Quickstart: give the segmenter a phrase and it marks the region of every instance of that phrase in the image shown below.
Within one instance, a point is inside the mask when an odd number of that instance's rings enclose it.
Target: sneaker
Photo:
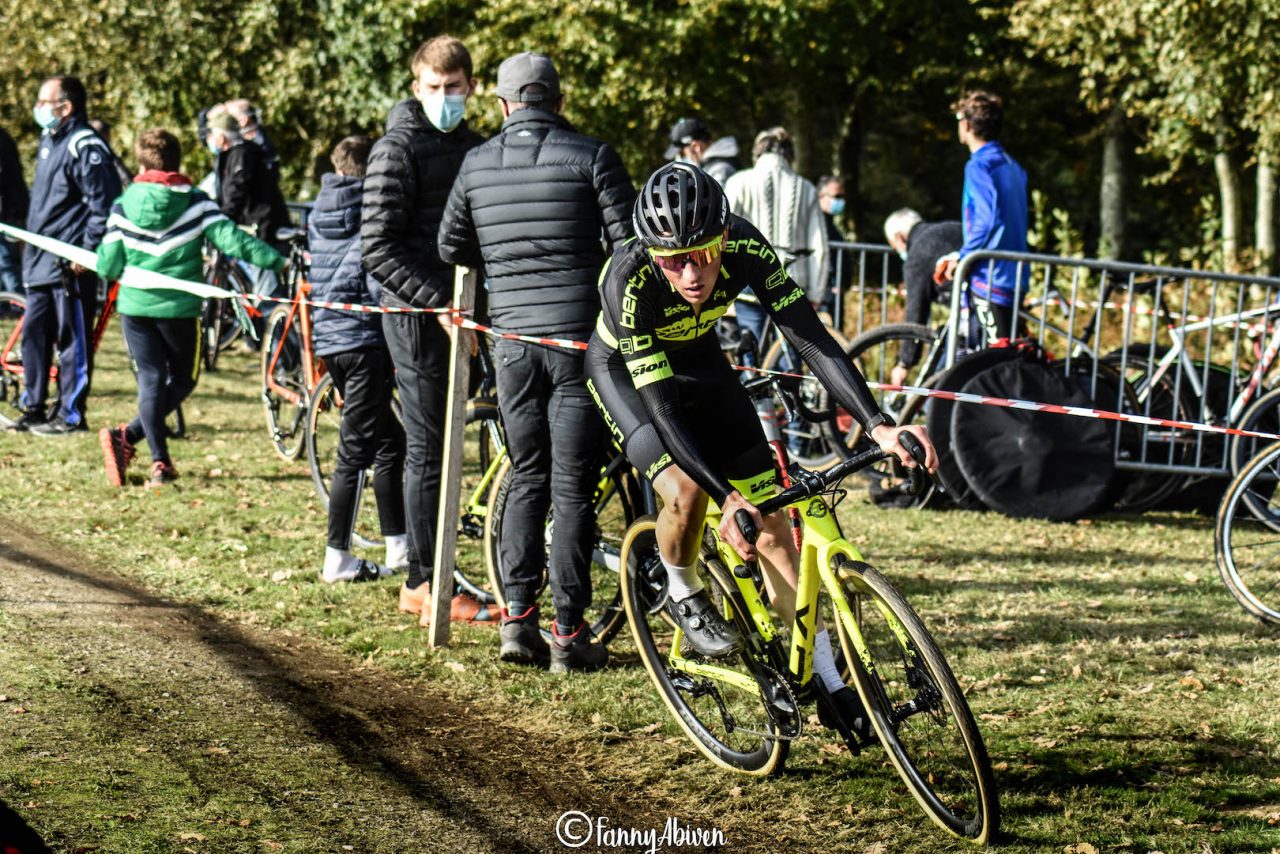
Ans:
[[[60,417],[38,424],[34,424],[29,428],[32,434],[46,437],[63,436],[86,430],[87,429],[83,422],[71,424]]]
[[[18,432],[25,432],[30,430],[33,426],[44,424],[47,420],[44,414],[38,410],[29,410],[23,412],[21,416],[9,427],[10,430]]]
[[[424,603],[430,595],[430,584],[426,582],[411,590],[406,584],[401,585],[399,599],[399,610],[406,613],[421,614]]]
[[[499,658],[504,662],[545,666],[550,659],[550,647],[542,635],[538,622],[539,614],[536,606],[532,606],[519,616],[512,616],[507,609],[503,608],[500,635],[501,644]]]
[[[828,703],[818,702],[818,717],[822,725],[838,732],[844,738],[848,732],[854,734],[860,742],[874,741],[876,737],[869,717],[856,690],[846,686],[829,695],[830,705],[834,707],[839,720],[834,719]]]
[[[99,432],[99,439],[104,457],[104,464],[109,482],[116,486],[123,486],[125,482],[125,473],[136,452],[135,446],[127,440],[125,426],[117,428],[102,428]]]
[[[149,479],[146,484],[147,488],[152,489],[160,488],[174,482],[179,476],[176,470],[171,464],[161,460],[155,460],[151,466]]]
[[[461,592],[454,595],[451,603],[450,618],[451,622],[459,622],[477,624],[497,625],[501,615],[499,607],[495,604],[485,605],[469,593]],[[425,598],[420,614],[419,626],[426,628],[431,624],[431,611]]]
[[[703,590],[677,602],[669,601],[667,607],[670,615],[676,620],[693,651],[702,657],[717,658],[732,654],[740,649],[742,640],[739,631],[724,620],[711,603]]]
[[[593,634],[584,621],[573,633],[561,636],[558,625],[553,624],[552,634],[553,638],[550,648],[550,674],[565,674],[571,671],[591,672],[604,667],[609,657],[607,648],[601,643],[595,642]]]
[[[393,575],[395,570],[365,559],[357,559],[353,570],[349,572],[344,572],[331,576],[322,571],[322,579],[327,583],[375,581]]]

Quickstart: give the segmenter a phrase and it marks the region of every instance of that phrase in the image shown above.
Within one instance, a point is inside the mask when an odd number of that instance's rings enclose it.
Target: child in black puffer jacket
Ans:
[[[327,545],[322,573],[326,582],[375,580],[408,565],[403,486],[405,442],[403,429],[391,410],[394,368],[382,336],[380,314],[316,308],[311,319],[315,353],[323,358],[343,401],[338,458],[331,478]],[[379,286],[362,266],[360,231],[364,177],[371,141],[366,136],[352,136],[341,141],[330,155],[337,173],[325,174],[309,220],[311,300],[379,306]],[[382,534],[386,542],[386,560],[384,566],[352,555],[351,546],[355,517],[367,469],[371,468]]]

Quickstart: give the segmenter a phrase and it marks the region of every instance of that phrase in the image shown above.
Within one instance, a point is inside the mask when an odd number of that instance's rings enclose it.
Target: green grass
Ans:
[[[1113,517],[1072,525],[1010,520],[993,514],[880,511],[854,492],[839,508],[845,531],[920,611],[965,686],[995,763],[1007,836],[1000,847],[1018,851],[1274,851],[1280,849],[1280,666],[1275,633],[1248,617],[1222,588],[1214,568],[1211,519],[1179,514]],[[334,587],[319,582],[325,525],[304,464],[279,461],[268,447],[250,359],[231,354],[219,373],[207,376],[186,408],[190,438],[172,445],[179,486],[151,495],[137,483],[118,491],[106,483],[96,442],[0,435],[0,517],[17,520],[91,560],[140,582],[159,596],[208,609],[230,623],[320,640],[347,655],[352,667],[382,667],[407,682],[425,680],[467,704],[569,744],[593,762],[593,784],[688,805],[677,817],[722,828],[733,847],[760,850],[970,850],[926,821],[878,749],[855,760],[831,750],[823,730],[808,728],[780,778],[754,781],[717,770],[686,742],[657,699],[625,631],[613,645],[615,665],[604,673],[561,680],[496,662],[496,632],[459,628],[449,649],[430,652],[414,618],[396,613],[396,583]],[[125,774],[175,816],[194,812],[190,778],[116,750],[107,769],[69,766],[57,777],[48,770],[68,739],[94,731],[94,703],[75,702],[79,718],[34,728],[0,714],[4,761],[0,795],[37,830],[65,840],[82,833],[106,850],[160,850],[176,829],[165,816],[132,818],[127,807],[104,811],[98,830],[77,829],[69,817],[86,803],[111,802],[112,778]],[[90,420],[96,428],[128,416],[134,393],[114,329],[100,358]],[[68,676],[35,655],[25,668],[0,672],[0,694],[38,693]],[[295,848],[320,850],[357,818],[340,814],[288,827]],[[260,760],[258,774],[305,773],[277,752]],[[463,540],[459,560],[477,566],[479,549]],[[200,706],[212,730],[218,726],[215,704]],[[58,786],[32,784],[48,775]]]

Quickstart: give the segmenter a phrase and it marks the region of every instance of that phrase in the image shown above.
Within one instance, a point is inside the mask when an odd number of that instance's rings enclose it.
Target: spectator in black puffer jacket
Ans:
[[[440,229],[440,253],[443,260],[484,268],[493,324],[506,332],[587,341],[600,311],[597,278],[608,254],[630,236],[635,190],[617,153],[607,144],[578,133],[560,114],[563,104],[558,75],[549,57],[524,52],[504,60],[498,71],[496,90],[505,118],[501,134],[468,154],[452,190]],[[501,541],[501,563],[506,599],[500,658],[529,664],[550,661],[552,672],[595,669],[607,661],[607,650],[593,641],[582,617],[591,600],[590,564],[596,523],[593,500],[606,435],[585,380],[583,352],[503,339],[494,344],[498,394],[512,467]],[[546,559],[544,532],[549,507],[553,506],[556,520],[551,544],[549,573],[556,611],[551,648],[541,637],[536,604]]]
[[[366,175],[361,233],[364,266],[380,284],[383,306],[422,308],[444,306],[452,297],[454,269],[437,254],[436,236],[450,188],[467,152],[484,141],[464,122],[465,104],[475,87],[471,57],[458,39],[439,35],[420,46],[412,60],[414,98],[399,102],[389,113],[385,135],[373,145]],[[429,618],[431,609],[422,607],[431,577],[440,486],[449,356],[448,337],[435,315],[402,313],[383,315],[383,331],[395,367],[407,445],[405,489],[409,542],[408,575],[400,597],[400,608]],[[461,593],[454,598],[454,619],[492,619],[497,615]]]
[[[315,353],[323,358],[343,402],[338,453],[329,490],[328,537],[322,576],[326,582],[376,580],[408,565],[403,486],[405,443],[403,430],[391,409],[393,369],[377,315],[360,311],[316,308],[311,319]],[[360,227],[364,177],[372,140],[364,136],[352,136],[341,141],[330,156],[337,174],[325,174],[308,223],[311,297],[315,301],[378,306],[379,285],[362,269]],[[363,472],[371,466],[382,534],[386,543],[386,565],[355,558],[350,549]]]

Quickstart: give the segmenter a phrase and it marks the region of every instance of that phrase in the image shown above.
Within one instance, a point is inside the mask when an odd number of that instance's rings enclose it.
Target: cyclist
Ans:
[[[652,482],[663,503],[656,530],[661,560],[668,574],[669,609],[697,654],[715,658],[736,652],[742,638],[714,609],[695,570],[708,496],[724,510],[719,533],[745,560],[759,555],[773,604],[784,621],[793,622],[798,558],[787,521],[780,513],[763,520],[754,505],[771,492],[776,479],[772,459],[753,405],[721,351],[713,328],[743,288],[752,286],[769,315],[834,398],[858,419],[875,442],[909,466],[915,464],[898,440],[903,431],[913,432],[927,448],[927,468],[936,469],[937,457],[922,426],[900,428],[878,408],[863,379],[822,324],[801,288],[788,276],[773,248],[752,224],[731,213],[720,185],[692,164],[669,163],[649,177],[632,211],[636,238],[617,249],[601,273],[601,312],[587,355],[588,386],[609,427],[631,463]],[[840,680],[827,632],[821,628],[815,640],[814,671],[836,701],[849,728],[864,729],[857,695]],[[755,545],[748,542],[734,521],[737,510],[746,510],[762,534]]]

